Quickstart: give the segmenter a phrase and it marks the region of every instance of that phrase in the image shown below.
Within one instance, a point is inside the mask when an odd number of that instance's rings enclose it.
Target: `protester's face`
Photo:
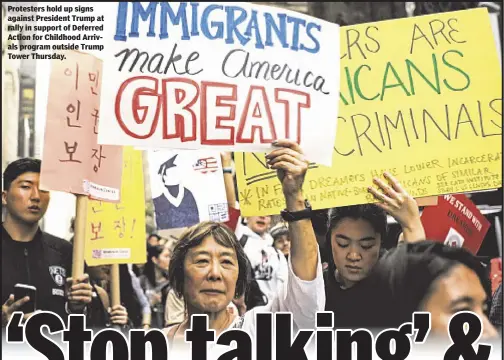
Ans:
[[[274,245],[276,249],[277,249],[285,255],[289,255],[290,251],[290,240],[288,234],[278,236],[275,240]]]
[[[11,184],[10,188],[7,190],[2,192],[2,203],[6,208],[9,215],[27,224],[31,225],[36,223],[42,218],[46,211],[49,203],[50,196],[48,191],[41,191],[39,188],[39,173],[31,172],[27,172],[18,176]]]
[[[159,245],[159,241],[157,237],[155,236],[150,236],[148,239],[148,244],[151,246],[157,246]]]
[[[110,267],[109,265],[101,265],[99,266],[92,266],[88,267],[88,273],[90,277],[91,278],[97,281],[109,281]]]
[[[435,334],[445,336],[449,335],[447,331],[450,319],[456,313],[462,311],[470,311],[476,313],[482,321],[483,329],[483,333],[482,337],[487,338],[497,336],[496,328],[494,328],[485,314],[486,306],[486,294],[476,273],[466,266],[461,264],[455,266],[445,275],[437,279],[432,285],[432,289],[427,299],[424,299],[423,304],[419,310],[426,311],[431,313],[431,331]]]
[[[234,297],[239,272],[239,268],[236,253],[232,248],[228,248],[218,244],[212,236],[207,236],[199,246],[194,247],[189,250],[184,260],[184,297],[190,306],[203,312],[209,313],[213,313],[225,310]]]
[[[346,286],[351,286],[367,277],[376,263],[378,259],[381,241],[381,235],[373,229],[372,225],[368,221],[361,219],[344,218],[338,222],[331,232],[331,242],[333,259],[341,279]]]
[[[180,179],[178,175],[178,172],[177,167],[171,167],[167,169],[166,169],[163,176],[162,175],[162,180],[165,186],[171,186],[180,184]]]
[[[160,254],[158,258],[153,258],[154,263],[161,269],[164,270],[168,270],[170,262],[171,256],[171,252],[166,246]]]
[[[247,217],[247,226],[254,232],[260,235],[263,235],[268,229],[270,225],[271,221],[271,217],[269,216],[255,216],[251,217]]]

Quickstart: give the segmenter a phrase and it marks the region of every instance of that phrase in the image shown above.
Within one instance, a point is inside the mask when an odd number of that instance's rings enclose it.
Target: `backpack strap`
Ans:
[[[248,240],[248,235],[244,234],[240,239],[239,242],[242,247],[243,248],[244,248]]]

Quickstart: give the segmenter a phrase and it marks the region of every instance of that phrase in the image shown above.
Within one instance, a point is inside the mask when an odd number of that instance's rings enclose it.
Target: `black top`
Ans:
[[[9,295],[14,293],[14,286],[18,283],[36,286],[36,309],[54,312],[61,316],[65,324],[68,318],[65,309],[65,283],[67,277],[71,277],[72,261],[72,245],[67,241],[38,230],[32,241],[22,242],[13,240],[2,225],[2,303],[8,300]]]
[[[324,274],[326,298],[326,303],[325,310],[334,312],[334,328],[345,329],[356,329],[360,328],[373,329],[382,329],[389,326],[393,321],[393,319],[385,317],[381,310],[388,299],[388,290],[380,287],[378,282],[373,281],[374,276],[371,275],[348,289],[342,289],[340,284],[336,280],[334,273],[327,271]]]

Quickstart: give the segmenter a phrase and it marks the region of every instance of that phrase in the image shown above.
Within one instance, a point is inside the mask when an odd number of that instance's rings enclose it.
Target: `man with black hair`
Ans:
[[[82,313],[86,311],[86,306],[92,301],[92,290],[87,273],[76,279],[71,279],[72,257],[72,245],[67,241],[43,232],[39,227],[38,223],[46,212],[50,198],[49,191],[39,190],[41,162],[37,159],[24,158],[15,161],[8,165],[4,172],[4,188],[2,194],[2,204],[6,211],[5,220],[2,224],[2,325],[6,326],[13,312],[17,311],[22,305],[31,300],[27,297],[20,299],[14,299],[13,291],[16,284],[30,285],[36,287],[36,309],[55,312],[62,317],[65,322],[68,314],[73,313]],[[27,319],[32,314],[24,314]]]
[[[155,210],[156,224],[158,229],[163,229],[182,228],[194,225],[199,222],[199,214],[196,201],[192,193],[181,184],[177,171],[177,166],[175,162],[177,155],[174,155],[160,166],[158,173],[163,184],[163,193],[159,196],[153,199]]]
[[[407,243],[397,249],[392,256],[386,256],[376,267],[372,278],[375,286],[381,290],[377,295],[384,299],[383,294],[388,294],[387,301],[380,302],[381,327],[397,327],[411,320],[414,312],[418,311],[431,313],[430,329],[431,333],[430,337],[436,336],[447,337],[450,318],[461,311],[470,311],[479,316],[482,326],[481,339],[497,337],[497,333],[488,316],[491,294],[491,285],[488,275],[487,270],[475,256],[465,249],[449,246],[439,242],[426,240],[412,243]]]

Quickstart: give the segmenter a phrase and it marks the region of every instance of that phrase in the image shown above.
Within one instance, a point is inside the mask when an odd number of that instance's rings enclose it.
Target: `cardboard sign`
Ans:
[[[341,68],[340,101],[337,132],[332,168],[311,164],[305,181],[304,192],[315,209],[375,202],[367,190],[374,176],[381,176],[386,169],[396,177],[414,198],[502,187],[502,77],[487,9],[477,9],[364,24],[341,28]],[[263,153],[236,155],[236,168],[241,211],[244,216],[278,214],[285,206],[280,184],[272,170],[267,168]]]
[[[121,202],[116,204],[90,200],[87,207],[86,239],[85,248],[85,260],[89,266],[112,264],[139,263],[146,263],[145,203],[142,153],[129,147],[124,147],[123,160],[121,194]]]
[[[331,164],[336,133],[339,90],[339,25],[291,11],[248,3],[179,2],[122,2],[106,4],[113,23],[105,27],[106,46],[104,68],[104,88],[101,111],[104,115],[99,127],[99,144],[131,145],[154,148],[199,149],[203,148],[227,151],[264,151],[272,148],[273,140],[285,138],[294,139],[302,144],[309,158],[322,164]]]
[[[490,226],[489,222],[476,206],[469,198],[462,194],[455,195],[445,195],[439,197],[438,205],[429,207],[424,210],[421,216],[427,239],[439,241],[451,246],[458,247],[462,247],[467,249],[476,255]]]
[[[158,230],[188,227],[206,220],[224,222],[229,219],[227,202],[221,163],[220,153],[206,150],[159,150],[148,152],[149,173],[153,203],[154,203],[156,225]]]
[[[94,56],[73,51],[65,51],[65,60],[53,60],[49,85],[44,146],[41,174],[41,189],[67,192],[77,194],[89,195],[97,199],[118,202],[120,198],[122,155],[122,147],[102,145],[97,145],[98,124],[100,117],[100,101],[102,70],[102,62]]]
[[[423,206],[434,206],[438,204],[438,196],[430,196],[428,197],[416,198],[416,203],[417,201],[418,206],[422,207]]]

